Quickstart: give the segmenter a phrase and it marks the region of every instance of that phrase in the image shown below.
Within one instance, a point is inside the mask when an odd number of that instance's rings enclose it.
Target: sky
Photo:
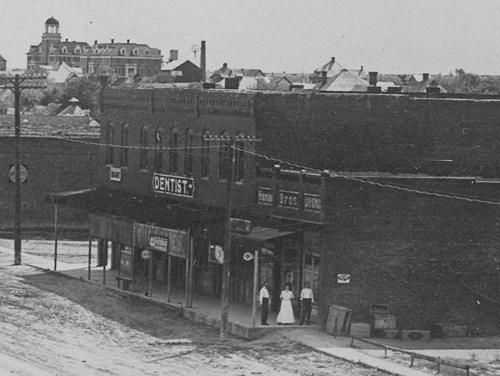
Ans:
[[[8,60],[8,68],[26,68],[26,54],[30,45],[40,43],[46,19],[52,16],[60,21],[60,32],[63,39],[92,42],[127,41],[145,43],[157,48],[167,57],[170,49],[177,49],[181,60],[190,59],[199,65],[199,52],[195,61],[192,46],[199,46],[202,39],[207,43],[207,68],[214,71],[226,61],[231,68],[259,68],[267,72],[310,72],[333,57],[344,67],[354,69],[364,65],[365,70],[386,73],[449,73],[458,68],[477,74],[500,74],[500,1],[494,0],[199,0],[0,0],[2,19],[0,23],[0,54]]]

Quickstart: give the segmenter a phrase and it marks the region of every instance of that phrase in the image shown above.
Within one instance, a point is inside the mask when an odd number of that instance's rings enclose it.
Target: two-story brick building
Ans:
[[[95,190],[55,199],[59,202],[92,209],[90,235],[113,242],[114,259],[133,279],[140,278],[141,250],[153,250],[156,278],[169,284],[185,285],[199,292],[216,296],[220,295],[223,217],[226,194],[225,172],[230,164],[227,140],[238,138],[234,160],[235,180],[232,196],[234,224],[233,233],[231,296],[233,301],[252,302],[253,265],[242,257],[259,249],[259,283],[269,279],[275,299],[283,284],[289,281],[296,292],[305,280],[313,283],[321,320],[325,320],[330,304],[340,304],[353,309],[353,320],[369,320],[370,305],[388,305],[403,329],[427,328],[438,322],[467,323],[472,332],[498,331],[496,296],[500,289],[498,246],[498,195],[495,190],[499,169],[497,146],[500,99],[496,97],[469,97],[444,95],[267,93],[191,89],[133,90],[108,89],[104,92],[99,175],[99,186]]]

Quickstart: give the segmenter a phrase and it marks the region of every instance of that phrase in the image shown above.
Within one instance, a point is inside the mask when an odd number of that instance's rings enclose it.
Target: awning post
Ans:
[[[258,283],[258,279],[259,257],[259,251],[257,248],[254,253],[254,269],[253,280],[252,311],[252,326],[254,327],[256,323],[256,307]]]
[[[54,215],[54,271],[58,270],[57,269],[57,265],[58,247],[58,205],[56,202],[55,206]]]
[[[92,242],[92,238],[89,234],[89,240],[88,257],[88,279],[90,282],[91,278],[91,260]]]

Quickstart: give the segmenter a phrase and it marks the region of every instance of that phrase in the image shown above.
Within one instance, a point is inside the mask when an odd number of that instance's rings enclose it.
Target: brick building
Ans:
[[[53,17],[51,17],[45,21],[45,31],[42,35],[42,39],[39,44],[30,46],[30,49],[27,54],[27,69],[31,69],[35,70],[44,65],[48,65],[55,66],[64,61],[70,67],[81,67],[80,59],[81,55],[90,48],[89,44],[85,42],[70,41],[66,38],[63,42],[59,30],[59,21]]]
[[[162,57],[160,49],[150,47],[146,44],[132,43],[128,40],[124,43],[116,43],[112,38],[110,43],[99,43],[95,41],[94,45],[83,54],[81,58],[81,66],[85,74],[89,74],[101,69],[105,71],[110,70],[114,72],[121,77],[132,77],[136,75],[151,76],[161,71]]]
[[[282,285],[288,281],[297,292],[304,281],[312,282],[317,298],[319,316],[323,323],[332,302],[352,308],[354,320],[369,320],[371,305],[388,305],[402,329],[425,329],[438,322],[468,323],[471,333],[495,332],[499,329],[496,318],[499,313],[494,298],[500,291],[498,247],[498,194],[495,189],[500,169],[497,147],[500,98],[439,95],[259,93],[218,90],[125,90],[111,89],[104,92],[102,142],[97,190],[54,198],[56,202],[94,210],[90,229],[92,237],[113,241],[113,259],[135,279],[141,276],[141,269],[119,262],[120,257],[141,265],[140,250],[153,249],[156,279],[188,287],[213,296],[220,295],[223,212],[226,193],[225,171],[229,163],[227,142],[210,140],[206,135],[256,137],[262,142],[236,144],[233,223],[231,300],[251,303],[253,264],[243,260],[244,253],[259,250],[259,283],[270,280],[275,303]]]
[[[95,122],[91,123],[88,117],[26,116],[21,116],[21,164],[27,168],[28,174],[27,180],[22,186],[22,223],[23,231],[44,230],[53,227],[53,206],[43,201],[49,193],[87,188],[94,185],[97,179],[97,146],[79,142],[88,141],[96,143],[99,135],[99,125]],[[13,116],[1,115],[0,120],[0,157],[2,176],[0,180],[0,189],[2,193],[0,204],[2,215],[0,222],[0,230],[10,232],[13,226],[14,212],[14,185],[9,179],[9,170],[15,164],[14,135]],[[68,208],[60,213],[65,227],[69,229],[83,229],[88,225],[87,214]]]

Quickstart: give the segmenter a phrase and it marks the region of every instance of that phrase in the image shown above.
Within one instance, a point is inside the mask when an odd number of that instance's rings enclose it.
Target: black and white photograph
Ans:
[[[489,0],[0,0],[0,376],[385,376],[500,376],[500,1]]]

